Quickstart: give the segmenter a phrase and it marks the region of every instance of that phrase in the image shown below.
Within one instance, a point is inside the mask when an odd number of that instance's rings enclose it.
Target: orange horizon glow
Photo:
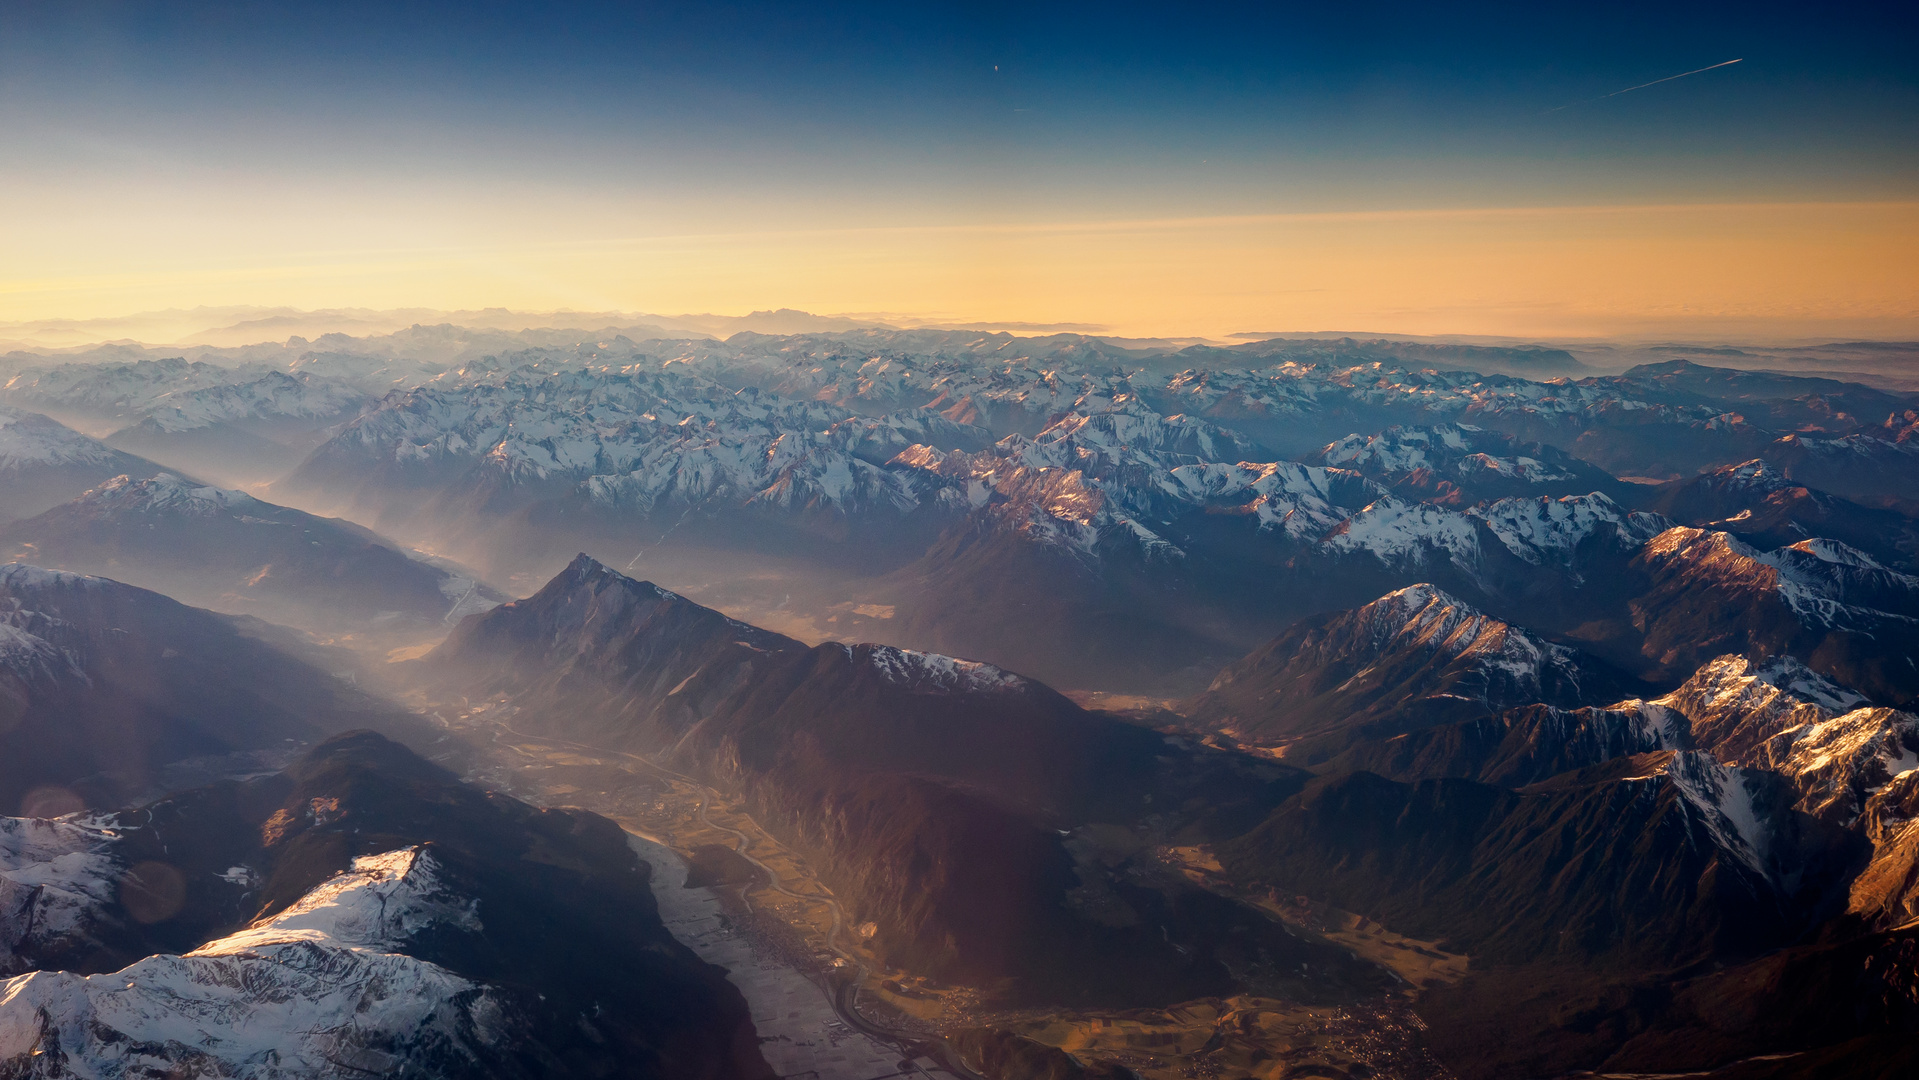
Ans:
[[[650,234],[633,214],[568,206],[539,214],[504,215],[496,205],[394,206],[376,218],[322,205],[290,224],[281,205],[206,206],[159,220],[150,208],[43,217],[0,242],[0,324],[115,317],[131,312],[214,305],[275,307],[743,314],[781,306],[820,313],[893,312],[899,322],[1086,324],[1116,335],[1224,338],[1234,333],[1324,330],[1543,338],[1658,337],[1919,337],[1919,202],[1790,202],[1350,211],[1043,222],[950,221],[885,226],[700,230],[716,213]]]

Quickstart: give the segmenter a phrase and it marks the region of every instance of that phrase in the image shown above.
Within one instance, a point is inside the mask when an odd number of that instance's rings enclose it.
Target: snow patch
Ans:
[[[887,681],[919,691],[932,690],[944,692],[991,692],[1015,689],[1025,685],[1025,679],[988,664],[882,645],[860,646],[868,651],[868,660]]]

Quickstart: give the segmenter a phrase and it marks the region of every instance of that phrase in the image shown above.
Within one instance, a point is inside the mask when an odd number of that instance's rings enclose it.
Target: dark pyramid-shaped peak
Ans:
[[[557,693],[586,686],[620,685],[637,694],[644,688],[627,684],[639,672],[651,673],[649,681],[670,680],[655,689],[661,695],[723,651],[739,646],[765,653],[802,652],[806,646],[789,638],[742,623],[651,583],[632,579],[581,553],[534,595],[467,618],[421,662],[431,678],[471,686],[471,679],[497,691],[542,684]]]
[[[1188,706],[1195,721],[1246,740],[1282,744],[1309,736],[1330,739],[1318,752],[1337,753],[1351,739],[1392,736],[1535,702],[1571,707],[1611,702],[1628,695],[1616,674],[1582,655],[1478,611],[1430,584],[1416,584],[1390,593],[1361,608],[1306,619],[1226,669]]]

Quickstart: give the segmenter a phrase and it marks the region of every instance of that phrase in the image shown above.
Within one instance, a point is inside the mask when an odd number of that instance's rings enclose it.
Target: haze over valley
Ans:
[[[1919,83],[1914,12],[1888,5],[955,4],[81,1],[0,8],[0,1080],[1646,1080],[1891,1080],[1919,1075]]]
[[[639,327],[513,330],[443,324],[248,345],[15,350],[0,360],[0,568],[10,917],[0,1053],[113,1076],[153,1068],[255,1069],[268,1051],[302,1075],[360,1062],[429,1074],[854,1075],[864,1067],[953,1076],[1498,1076],[1901,1057],[1913,887],[1908,777],[1919,776],[1919,535],[1912,346],[1563,345],[1293,335],[1228,344],[892,327],[645,337]],[[640,973],[600,982],[566,950],[651,949]],[[247,1021],[271,1000],[294,1003],[280,1028]]]

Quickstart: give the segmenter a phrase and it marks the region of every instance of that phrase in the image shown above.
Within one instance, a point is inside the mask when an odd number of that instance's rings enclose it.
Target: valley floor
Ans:
[[[837,902],[805,863],[714,792],[632,755],[515,732],[510,717],[485,707],[432,711],[478,744],[491,746],[490,761],[473,779],[537,805],[579,805],[610,817],[629,831],[635,850],[654,867],[653,887],[665,925],[702,958],[726,969],[751,1006],[767,1060],[784,1076],[847,1080],[921,1076],[978,1080],[940,1038],[964,1027],[991,1027],[1060,1047],[1086,1060],[1126,1065],[1146,1080],[1216,1077],[1368,1077],[1439,1080],[1449,1075],[1418,1047],[1420,1022],[1400,994],[1338,1008],[1250,996],[1187,1002],[1161,1009],[1104,1011],[984,1009],[971,988],[935,986],[905,972],[890,971],[862,945],[859,927],[846,926]],[[716,846],[739,852],[765,876],[685,887],[692,854]],[[1338,941],[1393,968],[1410,968],[1405,953],[1419,943],[1395,942],[1372,957],[1373,936],[1321,924],[1294,929]],[[1194,873],[1181,851],[1171,857],[1169,871]],[[1464,957],[1437,965],[1448,979]]]

